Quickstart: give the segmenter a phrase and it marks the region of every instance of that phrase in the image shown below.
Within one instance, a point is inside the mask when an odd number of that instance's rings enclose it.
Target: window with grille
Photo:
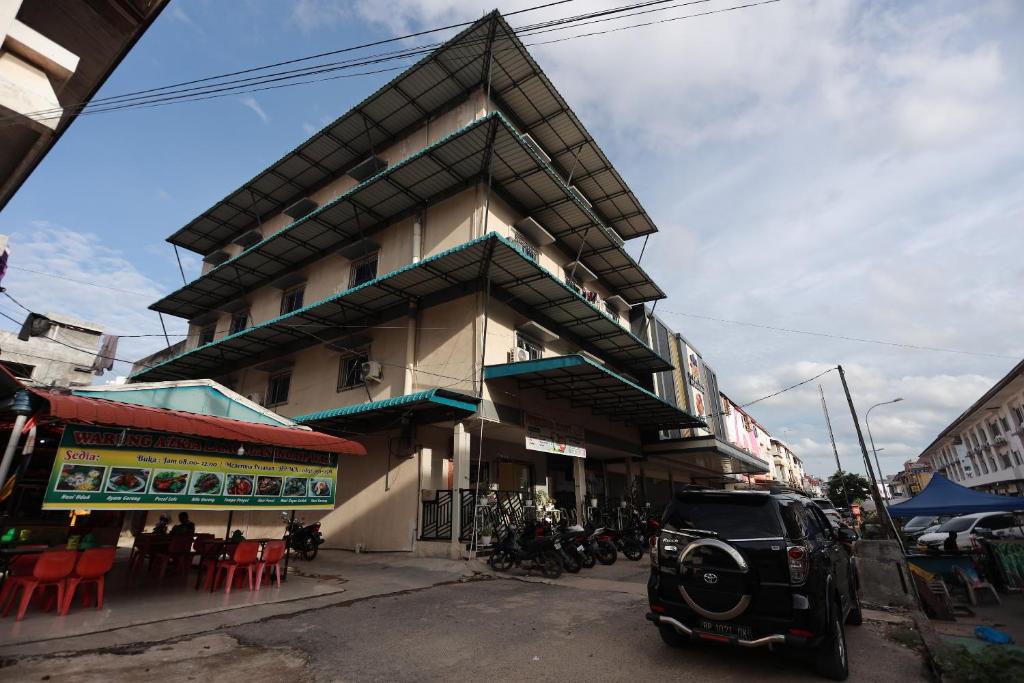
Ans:
[[[513,240],[520,249],[530,258],[535,261],[538,261],[539,257],[539,249],[536,244],[525,235],[518,230],[513,229],[512,234]]]
[[[529,360],[537,360],[543,358],[543,346],[534,340],[518,332],[516,334],[516,348],[525,350],[529,356]]]
[[[282,315],[298,310],[303,307],[304,289],[304,285],[299,285],[285,291],[282,296],[281,311]]]
[[[340,391],[364,385],[361,372],[363,364],[369,360],[369,355],[368,348],[354,353],[342,356],[340,362],[337,390]]]
[[[356,260],[352,262],[351,266],[349,288],[356,287],[377,278],[378,259],[379,253],[375,253]]]
[[[231,318],[229,330],[229,334],[235,334],[245,329],[248,326],[249,310],[234,313]]]
[[[1011,429],[1008,419],[1004,416],[999,416],[999,422],[1003,432],[1008,433],[1012,430]]]
[[[289,396],[291,373],[282,373],[271,376],[268,383],[265,405],[270,406],[287,403]]]

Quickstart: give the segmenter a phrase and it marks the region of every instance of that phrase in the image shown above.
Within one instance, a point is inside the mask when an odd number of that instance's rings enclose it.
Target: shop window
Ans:
[[[246,310],[234,313],[231,317],[229,330],[229,334],[235,334],[247,328],[249,317],[249,311],[247,308]]]
[[[342,356],[340,360],[337,390],[340,391],[364,385],[362,377],[362,365],[369,360],[369,355],[368,348],[354,353]]]
[[[351,263],[349,288],[356,287],[365,283],[371,281],[377,277],[378,260],[379,252],[361,258],[356,260]]]
[[[303,307],[304,289],[304,285],[300,285],[284,291],[282,297],[280,314],[282,315],[293,312]]]
[[[201,346],[210,343],[214,340],[216,328],[215,324],[210,324],[200,328],[198,338],[198,345]]]
[[[539,343],[517,331],[516,336],[516,348],[525,351],[529,360],[537,360],[543,358],[543,346]]]
[[[267,391],[265,405],[272,406],[287,403],[289,397],[291,372],[274,375],[270,377]]]

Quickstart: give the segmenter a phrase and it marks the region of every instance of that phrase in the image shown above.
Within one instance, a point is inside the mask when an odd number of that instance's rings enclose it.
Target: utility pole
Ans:
[[[881,528],[884,536],[896,540],[902,547],[879,491],[874,471],[870,459],[851,395],[842,366],[838,365],[837,367],[854,423],[866,470],[868,474],[872,497],[875,504]]]
[[[822,406],[835,458],[839,480],[843,490],[843,494],[847,510],[851,510],[851,503],[845,482],[837,448],[823,391],[822,385],[819,383],[819,389]]]

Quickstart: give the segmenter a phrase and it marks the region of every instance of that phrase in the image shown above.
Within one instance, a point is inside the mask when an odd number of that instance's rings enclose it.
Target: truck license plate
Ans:
[[[704,620],[700,622],[700,630],[713,634],[733,637],[737,637],[743,640],[751,640],[751,628],[748,626],[714,622]]]

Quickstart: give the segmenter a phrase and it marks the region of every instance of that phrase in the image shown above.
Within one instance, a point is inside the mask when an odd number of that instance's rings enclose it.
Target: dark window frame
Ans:
[[[349,282],[349,289],[360,286],[377,278],[379,270],[379,262],[380,252],[376,251],[351,261],[350,265]],[[371,262],[373,263],[372,276],[366,277],[365,271],[359,270]]]
[[[305,283],[288,288],[282,292],[280,311],[281,316],[290,313],[302,308],[304,299]]]
[[[369,346],[340,355],[336,391],[341,392],[365,386],[365,382],[361,377],[361,365],[370,359]]]
[[[198,330],[198,340],[197,347],[213,342],[216,334],[216,323],[210,323],[203,326]]]
[[[243,310],[232,314],[229,323],[229,334],[235,334],[244,330],[249,326],[249,320],[250,310],[248,309]]]
[[[290,383],[293,372],[289,371],[272,374],[268,379],[267,389],[264,404],[266,406],[274,406],[284,404],[288,402],[290,393]],[[281,386],[283,385],[283,397],[280,395],[282,392]]]

